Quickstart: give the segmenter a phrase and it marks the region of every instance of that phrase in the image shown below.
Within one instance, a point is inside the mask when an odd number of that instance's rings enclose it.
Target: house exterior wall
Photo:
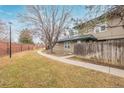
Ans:
[[[62,51],[66,54],[69,54],[74,52],[74,45],[78,42],[74,41],[65,41],[69,43],[69,48],[65,48],[64,45],[65,42],[57,43],[58,44],[54,47],[54,51]]]
[[[82,33],[85,35],[91,34],[97,38],[99,40],[115,39],[124,38],[124,28],[121,26],[118,27],[106,28],[106,30],[101,32],[94,32],[94,29],[90,29],[84,28],[83,27],[82,32],[85,30],[88,30],[84,32],[86,33]],[[57,44],[54,49],[56,50],[60,50],[65,52],[66,53],[73,53],[74,51],[74,45],[78,42],[76,41],[68,41],[70,46],[70,48],[64,48],[64,43],[66,42],[58,43]],[[108,24],[112,26],[115,26],[120,25],[123,23],[117,24],[120,22],[120,18],[114,18],[110,20],[108,20]]]
[[[94,32],[94,30],[91,31],[83,34],[87,35],[85,34],[91,34],[95,36],[98,40],[109,39],[113,39],[124,38],[124,28],[122,26],[118,27],[106,28],[106,31],[100,32]],[[114,18],[110,20],[109,19],[108,24],[110,24],[112,26],[117,26],[120,21],[120,19],[118,18]],[[119,25],[121,25],[120,23]]]
[[[62,43],[57,43],[53,49],[55,51],[64,51],[64,44]]]
[[[73,53],[74,48],[74,44],[77,42],[69,41],[68,40],[69,46],[69,48],[64,48],[64,51],[67,51],[69,53]],[[64,43],[63,42],[63,44],[64,44]]]

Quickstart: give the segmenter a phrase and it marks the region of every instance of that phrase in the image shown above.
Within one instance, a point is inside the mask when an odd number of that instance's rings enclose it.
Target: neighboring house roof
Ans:
[[[92,25],[96,26],[94,25],[100,22],[98,20],[102,19],[103,16],[99,16],[99,17],[92,19],[83,23],[81,23],[73,27],[73,29],[76,29],[77,30],[85,28],[87,25],[94,26]]]
[[[93,40],[98,40],[92,35],[81,35],[79,36],[74,36],[68,37],[58,40],[58,42],[73,41],[80,40],[82,41]]]
[[[122,11],[119,10],[119,8],[117,8],[115,10],[109,11],[95,18],[79,24],[73,27],[75,29],[81,29],[87,26],[89,24],[93,26],[94,25],[95,26],[95,24],[98,24],[98,23],[104,22],[105,20],[102,20],[102,19],[106,19],[107,18],[107,20],[115,17],[120,17]],[[94,23],[96,23],[94,24]]]

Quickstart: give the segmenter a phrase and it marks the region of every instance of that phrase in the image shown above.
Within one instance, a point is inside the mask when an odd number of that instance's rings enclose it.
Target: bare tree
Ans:
[[[124,6],[120,5],[88,5],[90,6],[85,6],[86,14],[85,12],[86,17],[85,15],[82,19],[74,20],[74,21],[77,26],[75,26],[75,29],[79,29],[79,30],[85,27],[85,29],[87,29],[91,28],[100,23],[102,23],[106,22],[114,16],[118,17],[120,20],[117,24],[113,25],[112,24],[108,22],[107,25],[107,27],[113,28],[111,27],[123,26],[124,28]]]
[[[1,19],[0,21],[0,40],[3,41],[8,41],[8,36],[7,27],[5,23],[5,21],[4,23]]]
[[[94,23],[103,22],[108,20],[114,16],[118,17],[119,19],[120,17],[120,22],[116,23],[118,24],[114,26],[116,26],[120,24],[122,22],[123,24],[124,18],[124,6],[120,5],[96,5],[92,6],[86,6],[87,14],[88,16],[87,17],[91,19],[99,17],[98,18],[100,19],[94,20],[93,19]],[[108,23],[109,27],[113,27],[111,26],[113,25],[109,24]]]
[[[45,44],[47,49],[49,49],[51,53],[53,52],[53,48],[56,44],[62,31],[64,31],[65,28],[67,28],[70,16],[71,9],[67,8],[69,7],[61,6],[27,6],[27,14],[23,15],[23,19],[25,20],[34,26],[35,30],[34,33],[38,35],[39,35],[39,36]]]

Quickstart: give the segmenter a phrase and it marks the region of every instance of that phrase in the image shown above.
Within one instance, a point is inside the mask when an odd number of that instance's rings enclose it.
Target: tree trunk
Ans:
[[[53,48],[51,44],[49,44],[49,51],[52,55],[53,52]]]
[[[53,48],[50,48],[50,52],[52,55],[53,52]]]

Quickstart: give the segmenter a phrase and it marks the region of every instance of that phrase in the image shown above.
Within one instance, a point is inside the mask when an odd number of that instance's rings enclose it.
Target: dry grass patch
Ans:
[[[58,49],[54,48],[53,51],[53,53],[50,53],[49,50],[42,50],[42,52],[52,55],[60,57],[63,56],[67,56],[71,54],[73,54],[68,52],[69,51],[65,51],[61,49],[56,48]]]
[[[77,55],[74,56],[69,58],[69,59],[76,60],[82,62],[90,63],[99,65],[108,66],[115,68],[123,69],[124,71],[124,66],[120,66],[116,64],[111,64],[107,62],[99,62],[99,60],[91,58],[91,59],[80,56],[75,56]]]
[[[34,51],[30,51],[28,52],[24,52],[24,54],[20,53],[18,55],[14,55],[13,59],[13,63],[6,65],[3,66],[5,67],[0,68],[0,87],[124,87],[124,78],[122,78],[106,74],[98,72],[92,70],[86,69],[80,67],[62,63],[52,60],[49,59],[39,55],[35,52]],[[7,61],[9,60],[8,57],[6,57],[3,59]]]

